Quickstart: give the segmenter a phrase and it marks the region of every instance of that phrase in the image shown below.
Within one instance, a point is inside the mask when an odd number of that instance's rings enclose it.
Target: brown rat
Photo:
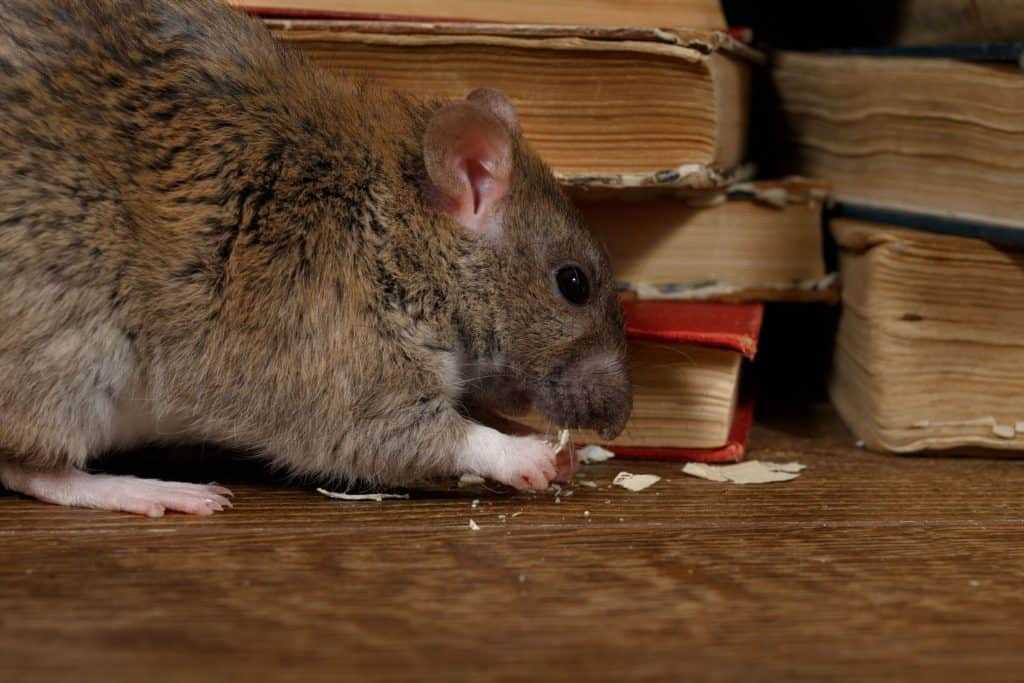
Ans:
[[[544,489],[556,475],[554,449],[539,437],[506,435],[466,417],[474,403],[507,411],[533,403],[556,425],[620,433],[632,406],[622,319],[607,259],[548,170],[522,138],[513,106],[500,93],[482,89],[455,103],[431,102],[317,70],[300,55],[278,44],[259,23],[214,0],[0,0],[0,321],[0,482],[10,489],[56,503],[159,515],[166,509],[207,514],[228,504],[219,487],[87,474],[84,469],[93,456],[154,441],[213,442],[255,453],[301,476],[392,486],[470,471],[518,488]]]

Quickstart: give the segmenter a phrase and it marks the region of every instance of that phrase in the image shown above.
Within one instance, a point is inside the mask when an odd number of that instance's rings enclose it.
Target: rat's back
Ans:
[[[257,138],[238,134],[247,110],[239,96],[270,85],[265,72],[281,71],[288,58],[260,26],[216,0],[0,0],[0,233],[0,446],[50,459],[62,454],[77,463],[88,453],[116,444],[117,403],[136,380],[140,354],[138,318],[160,309],[156,297],[167,273],[182,266],[174,260],[196,259],[195,253],[216,251],[226,235],[213,234],[201,245],[184,232],[181,216],[201,215],[208,228],[237,221],[239,208],[216,203],[226,190],[220,176],[240,177]]]
[[[162,147],[174,119],[190,110],[200,113],[214,101],[228,102],[232,96],[258,82],[260,71],[274,70],[286,56],[261,28],[218,0],[0,0],[0,137],[0,175],[26,177],[55,189],[72,187],[91,195],[85,186],[130,182],[156,160],[152,150]]]

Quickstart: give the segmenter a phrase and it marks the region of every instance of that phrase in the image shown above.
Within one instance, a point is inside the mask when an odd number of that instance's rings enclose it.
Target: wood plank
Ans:
[[[757,427],[752,458],[801,460],[810,466],[800,479],[784,484],[744,487],[703,482],[680,475],[678,464],[613,462],[586,470],[600,489],[579,488],[560,498],[440,488],[414,493],[411,501],[353,504],[324,499],[306,487],[287,487],[250,468],[215,473],[238,492],[236,509],[204,520],[175,515],[158,520],[46,506],[8,495],[0,495],[0,680],[133,680],[335,679],[339,678],[481,680],[677,678],[692,675],[708,680],[871,678],[1008,678],[1024,667],[1024,604],[1019,587],[1024,574],[1024,463],[1018,461],[891,457],[858,451],[830,409]],[[659,473],[667,479],[641,494],[605,487],[618,470]],[[155,459],[146,468],[203,480],[214,468],[188,463],[186,472]]]

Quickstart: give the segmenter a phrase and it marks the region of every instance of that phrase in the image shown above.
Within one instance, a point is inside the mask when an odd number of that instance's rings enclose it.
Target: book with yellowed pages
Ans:
[[[748,127],[751,67],[761,56],[724,33],[682,29],[612,29],[578,26],[524,25],[441,22],[267,19],[266,23],[277,37],[303,51],[318,65],[356,77],[368,77],[380,83],[424,97],[460,98],[476,87],[495,87],[505,92],[516,105],[526,138],[567,186],[594,189],[644,188],[683,193],[721,189],[743,175]]]
[[[727,26],[719,0],[546,0],[539,2],[516,0],[229,0],[232,4],[282,15],[370,14],[411,17],[454,19],[483,22],[536,23],[599,26],[634,26],[655,28],[678,26],[724,31]]]
[[[852,219],[835,219],[831,229],[840,249],[843,308],[829,389],[839,413],[869,448],[901,452],[980,448],[1024,451],[1024,255],[1024,251],[994,245],[981,240],[920,232]]]
[[[972,62],[940,57],[905,57],[853,54],[812,54],[789,52],[779,54],[771,71],[793,153],[793,171],[832,182],[835,198],[842,203],[915,213],[1024,230],[1024,117],[1024,78],[1016,61],[1004,63]]]
[[[752,419],[752,405],[741,393],[743,359],[752,359],[756,353],[763,311],[761,304],[727,304],[684,302],[626,302],[624,306],[629,343],[630,365],[634,393],[632,414],[622,434],[613,441],[603,440],[595,433],[587,431],[573,432],[572,441],[583,444],[603,444],[622,457],[719,462],[737,461],[742,458]],[[549,433],[549,426],[541,416],[534,414],[517,420],[536,430]]]
[[[662,299],[731,301],[834,301],[837,297],[833,276],[826,272],[822,234],[822,211],[828,188],[826,184],[796,178],[779,181],[762,181],[737,185],[707,204],[673,198],[627,201],[611,199],[580,202],[580,208],[590,228],[606,246],[620,289],[645,300]]]

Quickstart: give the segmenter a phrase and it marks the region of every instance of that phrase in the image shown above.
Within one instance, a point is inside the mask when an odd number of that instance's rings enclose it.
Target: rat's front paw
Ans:
[[[510,442],[501,462],[497,463],[491,478],[520,490],[545,490],[557,476],[556,451],[547,441],[536,437],[528,436],[524,437],[508,437]]]
[[[534,436],[511,436],[480,425],[474,425],[470,430],[461,455],[461,464],[470,471],[520,490],[545,490],[558,475],[555,448],[545,440]]]

